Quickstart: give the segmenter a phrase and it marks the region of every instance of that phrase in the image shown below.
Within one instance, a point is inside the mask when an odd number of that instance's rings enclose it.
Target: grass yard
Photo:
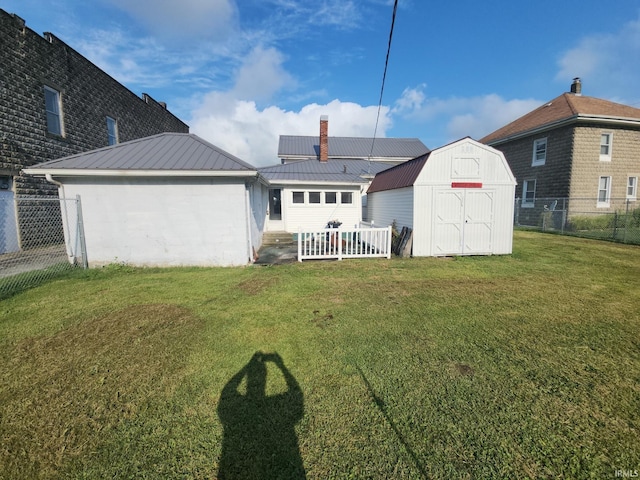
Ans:
[[[0,302],[0,479],[68,478],[395,478],[611,478],[640,470],[640,247],[521,231],[516,233],[512,256],[310,262],[269,267],[202,269],[136,269],[114,266],[99,270],[73,272]]]

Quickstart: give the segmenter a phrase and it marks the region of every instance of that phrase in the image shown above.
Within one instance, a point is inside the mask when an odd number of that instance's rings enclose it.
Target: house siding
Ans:
[[[174,178],[94,177],[61,177],[65,188],[59,192],[67,197],[81,196],[88,264],[92,267],[113,263],[124,263],[139,266],[227,266],[247,264],[251,254],[249,250],[250,221],[247,217],[247,191],[243,180],[207,178],[179,179]]]
[[[575,128],[575,151],[572,169],[570,197],[577,200],[584,199],[584,201],[573,201],[574,210],[594,209],[596,202],[600,176],[611,176],[611,196],[612,200],[610,208],[597,209],[604,212],[622,208],[625,202],[627,182],[629,176],[640,176],[640,131],[636,131],[617,127],[608,128],[601,125],[588,125]],[[600,139],[602,133],[612,133],[613,137],[610,161],[600,161]]]
[[[404,188],[376,192],[368,195],[368,210],[369,218],[378,226],[387,226],[395,222],[398,231],[403,227],[414,228],[414,187],[406,187]]]

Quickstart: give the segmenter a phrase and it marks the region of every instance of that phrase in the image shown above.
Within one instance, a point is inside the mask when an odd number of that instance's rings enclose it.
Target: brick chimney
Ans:
[[[579,96],[581,95],[581,78],[577,77],[573,79],[573,80],[570,91],[571,93],[576,95]]]
[[[319,158],[320,162],[328,162],[328,116],[322,115],[320,118],[320,125],[319,148]]]

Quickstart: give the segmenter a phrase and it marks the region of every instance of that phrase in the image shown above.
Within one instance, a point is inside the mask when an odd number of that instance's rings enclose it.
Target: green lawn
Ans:
[[[0,478],[310,478],[616,478],[617,470],[640,471],[640,247],[518,231],[511,256],[309,262],[269,267],[202,269],[136,269],[114,266],[99,270],[75,271],[0,302]]]

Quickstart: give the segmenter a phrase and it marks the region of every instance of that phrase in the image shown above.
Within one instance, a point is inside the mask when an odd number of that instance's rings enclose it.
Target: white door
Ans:
[[[447,189],[435,191],[432,237],[433,254],[437,256],[444,255],[466,255],[491,253],[491,245],[493,226],[493,192],[470,189]]]
[[[18,251],[19,247],[15,206],[14,193],[10,188],[0,188],[0,254]],[[0,187],[4,187],[3,181],[8,177],[0,177]],[[11,181],[11,177],[9,177],[9,184]]]

